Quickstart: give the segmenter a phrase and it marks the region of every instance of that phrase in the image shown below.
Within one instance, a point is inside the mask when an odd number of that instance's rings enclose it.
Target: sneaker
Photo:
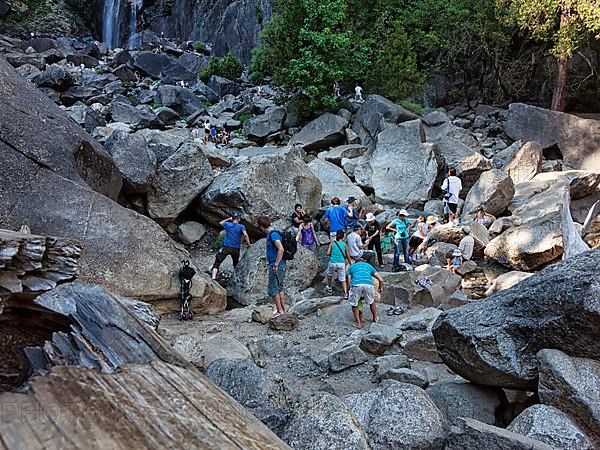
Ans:
[[[348,294],[344,294],[343,299],[344,300],[348,300]]]
[[[325,293],[330,294],[330,296],[333,292],[333,289],[331,287],[327,286],[324,289]]]

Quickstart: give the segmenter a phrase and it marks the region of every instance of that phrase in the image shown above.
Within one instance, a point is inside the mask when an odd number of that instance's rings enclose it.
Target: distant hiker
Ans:
[[[355,225],[353,232],[347,236],[347,240],[350,256],[353,261],[363,260],[367,260],[369,263],[374,265],[375,253],[373,250],[364,250],[367,248],[370,241],[366,236],[366,232],[359,225]]]
[[[284,254],[284,250],[281,233],[273,229],[269,218],[265,217],[260,217],[258,221],[258,225],[261,231],[266,234],[266,255],[268,266],[268,294],[272,299],[276,307],[276,311],[274,317],[285,314],[285,289],[284,282],[286,270],[286,260],[283,258]]]
[[[411,227],[407,219],[409,215],[405,209],[401,209],[397,214],[397,218],[392,221],[386,228],[386,230],[395,231],[395,249],[393,263],[394,271],[401,265],[399,261],[401,252],[403,253],[404,263],[410,264],[409,245],[409,231]]]
[[[340,96],[340,87],[338,81],[334,81],[333,87],[334,93],[334,95],[336,98]]]
[[[366,217],[366,221],[365,230],[368,240],[368,250],[374,250],[377,256],[378,261],[380,268],[384,267],[382,254],[381,237],[381,226],[372,213],[367,213]]]
[[[411,259],[416,250],[426,238],[429,230],[429,226],[426,222],[426,217],[422,215],[418,217],[417,228],[411,237],[409,241],[409,255]]]
[[[456,169],[452,168],[449,168],[447,176],[442,185],[442,189],[444,192],[444,213],[448,215],[448,219],[450,224],[454,225],[457,217],[457,212],[460,192],[462,189],[462,183],[460,178],[456,176]]]
[[[466,260],[471,260],[474,248],[475,243],[474,238],[471,234],[471,228],[468,226],[463,226],[462,231],[466,234],[461,240],[458,247],[465,261]]]
[[[355,227],[359,224],[360,212],[358,208],[359,201],[354,197],[352,196],[347,199],[347,209],[346,228],[346,232],[349,233],[353,231]]]
[[[475,222],[485,226],[486,228],[490,226],[496,219],[496,217],[492,215],[485,212],[483,207],[482,206],[478,206],[475,211],[475,213],[473,217],[473,222]]]
[[[294,232],[297,233],[299,229],[299,227],[303,222],[303,218],[305,214],[304,215],[303,207],[300,203],[296,203],[294,207],[294,211],[292,213],[291,218],[291,222],[294,229]]]
[[[185,88],[186,86],[184,80],[180,80],[180,86]]]
[[[224,145],[228,145],[229,143],[230,135],[228,131],[224,130],[222,133],[222,142]]]
[[[217,138],[217,130],[215,126],[211,126],[210,131],[210,139],[213,143],[217,144],[218,143]]]
[[[303,221],[298,228],[298,232],[296,238],[299,243],[304,247],[316,254],[317,254],[318,239],[316,233],[311,217],[307,215],[303,215]]]
[[[350,286],[349,296],[349,300],[354,318],[353,326],[360,329],[363,325],[362,316],[362,312],[359,305],[362,299],[370,308],[374,322],[379,322],[379,318],[375,301],[379,299],[379,294],[383,292],[384,281],[375,268],[367,262],[360,261],[353,264],[348,268],[347,273],[348,282]]]
[[[210,137],[211,127],[210,122],[207,120],[205,120],[204,125],[204,142],[206,143],[210,141]]]
[[[226,235],[223,243],[223,247],[217,252],[212,269],[212,279],[216,279],[218,272],[220,266],[227,256],[231,256],[234,268],[236,267],[239,261],[242,238],[243,237],[247,245],[250,246],[250,240],[244,225],[239,222],[241,218],[239,214],[235,213],[229,218],[221,221],[220,224],[225,230]]]
[[[29,226],[27,225],[22,225],[19,230],[19,233],[26,234],[31,234],[31,230]]]
[[[463,263],[463,259],[461,251],[459,249],[455,249],[448,258],[447,261],[446,269],[451,271],[454,272],[458,269],[462,267]]]
[[[330,256],[328,265],[327,276],[327,285],[325,288],[325,292],[330,295],[333,294],[333,290],[332,283],[333,277],[337,272],[337,279],[341,282],[344,294],[344,299],[348,299],[348,287],[346,281],[346,262],[351,265],[351,259],[348,250],[348,245],[344,242],[345,234],[342,230],[336,233],[336,239],[331,242],[327,250],[327,255]]]
[[[355,87],[355,101],[358,102],[363,102],[362,91],[363,90],[361,86],[357,83]]]
[[[341,200],[337,197],[331,199],[332,206],[327,209],[323,217],[325,225],[329,227],[330,241],[336,240],[335,239],[337,231],[345,231],[347,215],[348,213],[347,209],[341,205]]]

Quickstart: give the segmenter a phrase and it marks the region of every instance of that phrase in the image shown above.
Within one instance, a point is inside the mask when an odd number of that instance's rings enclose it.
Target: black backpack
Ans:
[[[284,251],[283,255],[283,259],[287,261],[293,260],[295,255],[297,251],[297,243],[294,233],[287,231],[282,232],[278,232],[281,236],[281,241]],[[268,237],[272,242],[271,235],[272,231]]]

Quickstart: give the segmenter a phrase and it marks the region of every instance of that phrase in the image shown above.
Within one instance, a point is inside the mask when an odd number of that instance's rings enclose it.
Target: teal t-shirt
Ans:
[[[408,222],[406,219],[402,220],[398,219],[394,219],[391,224],[396,227],[396,233],[395,237],[399,239],[402,238],[407,238],[408,236],[407,228],[408,226]]]
[[[333,241],[332,246],[330,257],[330,263],[344,263],[346,259],[345,260],[346,250],[346,243],[339,241]]]
[[[370,264],[366,262],[358,262],[353,264],[348,268],[347,273],[352,277],[351,282],[351,286],[361,285],[362,284],[375,285],[371,277],[376,274],[377,270]]]

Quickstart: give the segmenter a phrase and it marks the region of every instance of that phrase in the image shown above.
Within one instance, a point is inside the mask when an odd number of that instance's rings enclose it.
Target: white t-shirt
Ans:
[[[355,89],[355,94],[358,96],[360,96],[362,92],[362,87],[360,86],[356,86]]]
[[[472,256],[474,248],[474,239],[471,235],[467,235],[460,241],[459,245],[459,249],[461,252],[465,260],[470,260]]]
[[[449,203],[458,203],[459,199],[458,197],[460,192],[462,189],[462,183],[460,179],[456,176],[448,176],[444,181],[442,185],[442,190],[446,191],[447,189],[450,194],[450,198],[448,200]]]
[[[347,242],[349,250],[350,256],[355,259],[363,255],[363,251],[360,247],[362,244],[362,239],[357,233],[353,232],[347,236]]]

